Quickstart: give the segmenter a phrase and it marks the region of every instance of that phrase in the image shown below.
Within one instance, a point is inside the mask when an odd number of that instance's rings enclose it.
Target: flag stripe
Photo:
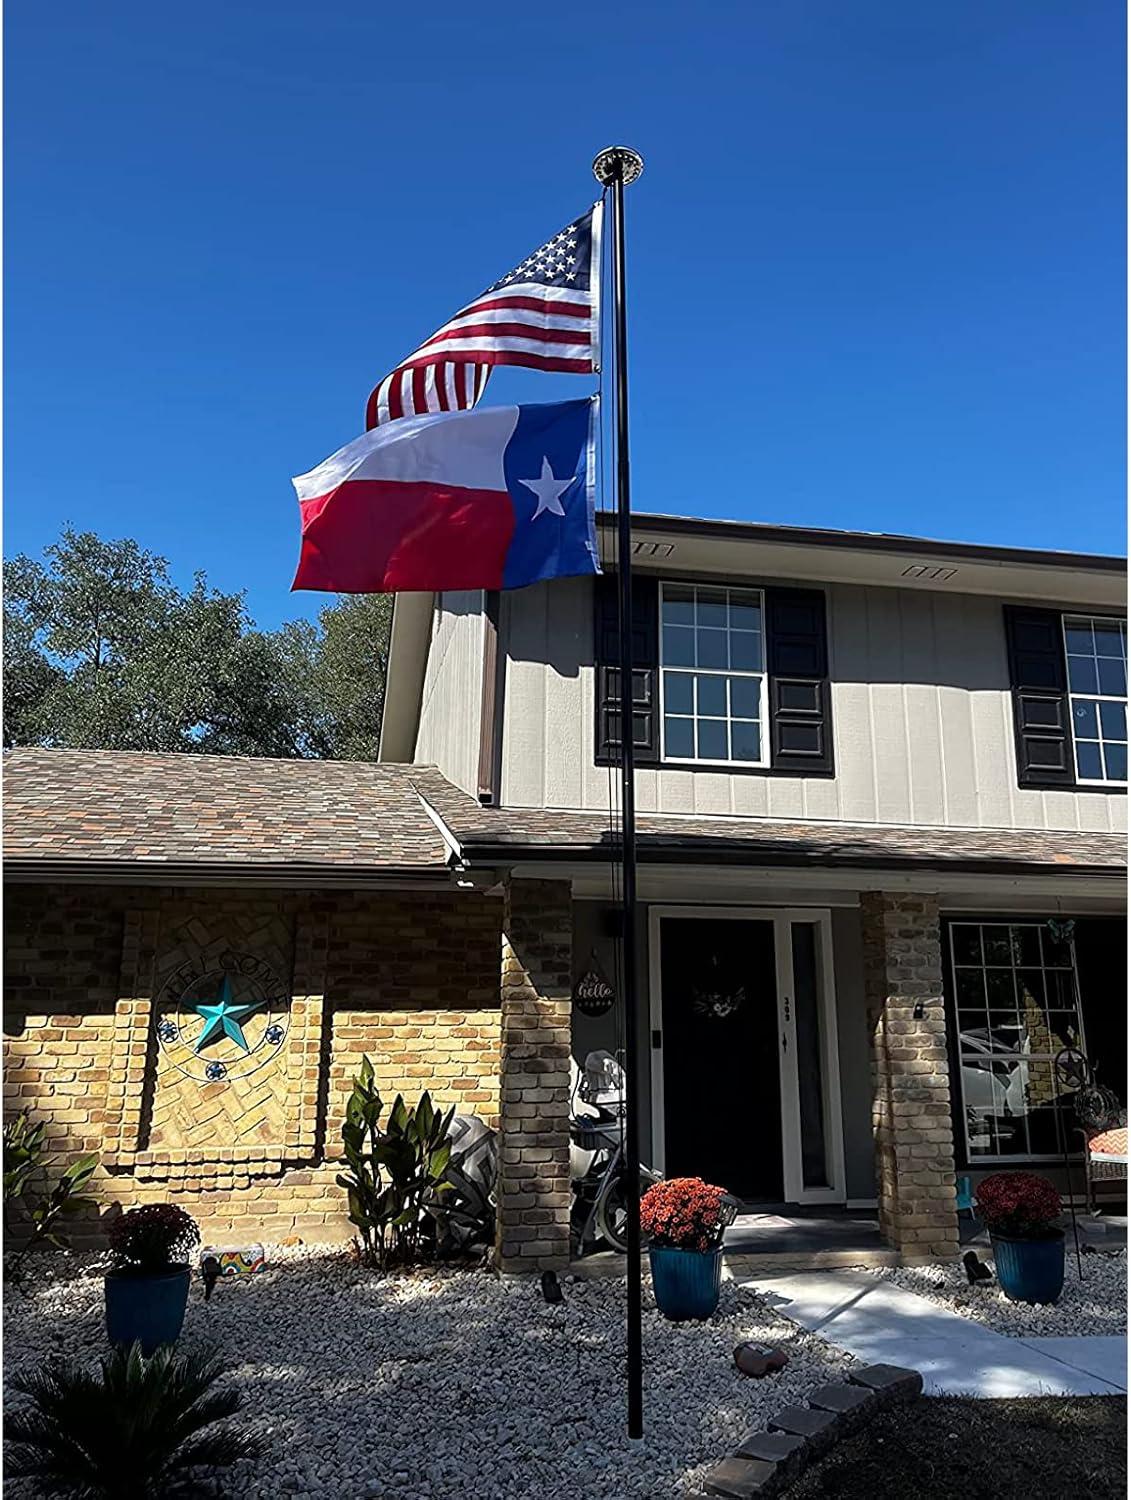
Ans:
[[[443,333],[432,336],[421,348],[420,353],[433,350],[436,344],[467,340],[486,339],[493,343],[498,343],[510,338],[521,338],[536,339],[548,343],[584,346],[588,344],[588,329],[547,327],[529,323],[484,322],[453,328]]]
[[[590,310],[584,302],[577,302],[572,295],[569,300],[556,300],[547,296],[508,294],[478,299],[454,315],[453,322],[468,316],[475,316],[489,310],[512,311],[530,311],[548,313],[559,316],[577,318],[588,323]]]
[[[577,316],[588,316],[591,295],[577,289],[546,285],[537,282],[517,283],[485,293],[457,311],[455,318],[469,313],[482,306],[504,306],[526,307],[530,310],[537,310],[542,307],[553,306],[554,310],[567,313],[572,310]]]
[[[510,337],[504,340],[451,340],[426,352],[422,351],[405,362],[404,368],[410,369],[433,364],[441,357],[467,363],[479,363],[491,356],[505,355],[511,352],[547,359],[592,360],[589,343],[574,341],[570,343],[547,345],[544,341],[528,337]],[[506,363],[496,357],[491,363]],[[517,364],[528,362],[516,359]]]
[[[407,482],[364,478],[345,482],[333,492],[301,502],[302,536],[299,564],[292,588],[351,593],[502,587],[507,550],[514,533],[514,512],[506,490],[482,490],[428,481]]]
[[[514,309],[486,308],[454,319],[429,338],[422,347],[437,341],[450,333],[481,326],[487,327],[514,324],[561,330],[588,337],[590,326],[590,319],[543,310],[537,319],[517,317]]]

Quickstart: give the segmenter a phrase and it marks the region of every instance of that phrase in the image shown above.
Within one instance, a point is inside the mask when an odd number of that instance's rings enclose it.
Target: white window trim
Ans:
[[[954,946],[954,930],[957,925],[1028,927],[1043,928],[1046,924],[1040,920],[1008,918],[988,919],[973,913],[952,919],[948,925],[948,944],[950,964],[951,1006],[954,1023],[954,1057],[957,1063],[957,1085],[967,1168],[978,1171],[982,1166],[1007,1166],[1011,1164],[1063,1162],[1063,1154],[1053,1153],[974,1154],[971,1150],[962,1063],[964,1056],[961,1039]],[[1079,1034],[1078,1050],[1087,1055],[1083,1011],[1073,945],[1073,963],[1071,969]],[[1016,1060],[1038,1063],[1048,1062],[1054,1074],[1056,1054],[1017,1052],[994,1054],[1001,1061]],[[1011,961],[1011,972],[1016,973],[1017,965]],[[986,973],[984,961],[980,972]],[[1042,963],[1042,973],[1048,972]]]
[[[1128,697],[1099,693],[1074,693],[1071,687],[1067,633],[1069,622],[1087,622],[1090,626],[1094,621],[1115,622],[1123,625],[1126,631],[1127,621],[1125,616],[1089,614],[1076,612],[1061,614],[1062,636],[1067,688],[1068,712],[1073,760],[1073,775],[1077,786],[1128,787],[1128,779],[1107,778],[1084,778],[1079,773],[1073,704],[1074,697],[1097,702],[1116,702],[1128,707]],[[1106,766],[1106,757],[1103,753],[1101,736],[1101,756]]]
[[[675,579],[660,581],[658,632],[659,638],[659,702],[661,763],[728,769],[769,769],[771,765],[768,680],[768,641],[766,608],[764,590],[756,587],[736,586]],[[667,753],[666,733],[665,679],[667,670],[686,672],[692,675],[759,678],[759,729],[761,758],[757,760],[717,759],[672,756]],[[729,594],[733,592],[756,595],[759,602],[763,663],[762,672],[692,667],[666,666],[664,658],[664,596],[669,585],[673,587],[722,588]],[[729,713],[724,721],[729,726],[734,721]],[[699,716],[695,715],[690,720],[694,728]]]

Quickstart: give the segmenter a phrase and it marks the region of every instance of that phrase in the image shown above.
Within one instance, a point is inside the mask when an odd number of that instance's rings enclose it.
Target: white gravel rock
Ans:
[[[657,1313],[646,1283],[644,1321],[646,1438],[634,1444],[625,1437],[624,1286],[613,1280],[564,1282],[564,1305],[547,1306],[536,1280],[499,1281],[488,1272],[450,1271],[384,1276],[358,1268],[336,1246],[269,1250],[270,1270],[252,1277],[223,1281],[208,1304],[194,1281],[181,1348],[215,1345],[246,1394],[240,1420],[265,1439],[262,1459],[230,1470],[230,1493],[266,1500],[289,1494],[435,1500],[468,1493],[480,1500],[542,1500],[573,1493],[614,1500],[620,1497],[700,1494],[702,1473],[729,1453],[742,1435],[822,1383],[842,1377],[851,1360],[839,1350],[782,1318],[752,1290],[724,1280],[719,1312],[707,1323],[670,1324]],[[50,1278],[34,1269],[24,1290],[9,1291],[5,1308],[5,1378],[53,1353],[93,1359],[104,1350],[101,1263],[74,1255]],[[786,1370],[757,1382],[737,1374],[731,1357],[735,1343],[745,1338],[781,1345],[791,1360]],[[9,1484],[8,1500],[28,1500],[33,1491]]]
[[[1066,1247],[1066,1268],[1063,1292],[1056,1305],[1044,1306],[1009,1301],[996,1281],[971,1285],[960,1262],[877,1269],[871,1273],[1000,1333],[1017,1337],[1122,1334],[1127,1331],[1127,1252],[1083,1255],[1083,1280],[1079,1278],[1075,1256],[1070,1245]],[[978,1257],[994,1264],[981,1250]]]

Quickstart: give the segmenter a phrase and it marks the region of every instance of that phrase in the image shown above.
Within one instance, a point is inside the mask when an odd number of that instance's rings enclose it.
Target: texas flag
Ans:
[[[515,588],[551,578],[600,572],[594,525],[594,398],[559,403],[495,407],[407,417],[373,429],[294,481],[301,512],[301,554],[293,588],[348,593]]]

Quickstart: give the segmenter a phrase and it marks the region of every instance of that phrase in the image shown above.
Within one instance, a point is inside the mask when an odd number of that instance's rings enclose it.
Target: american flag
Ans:
[[[492,366],[506,364],[583,374],[600,369],[599,328],[600,246],[602,203],[597,203],[460,311],[385,377],[369,396],[366,413],[367,430],[405,416],[473,408],[482,395]]]

